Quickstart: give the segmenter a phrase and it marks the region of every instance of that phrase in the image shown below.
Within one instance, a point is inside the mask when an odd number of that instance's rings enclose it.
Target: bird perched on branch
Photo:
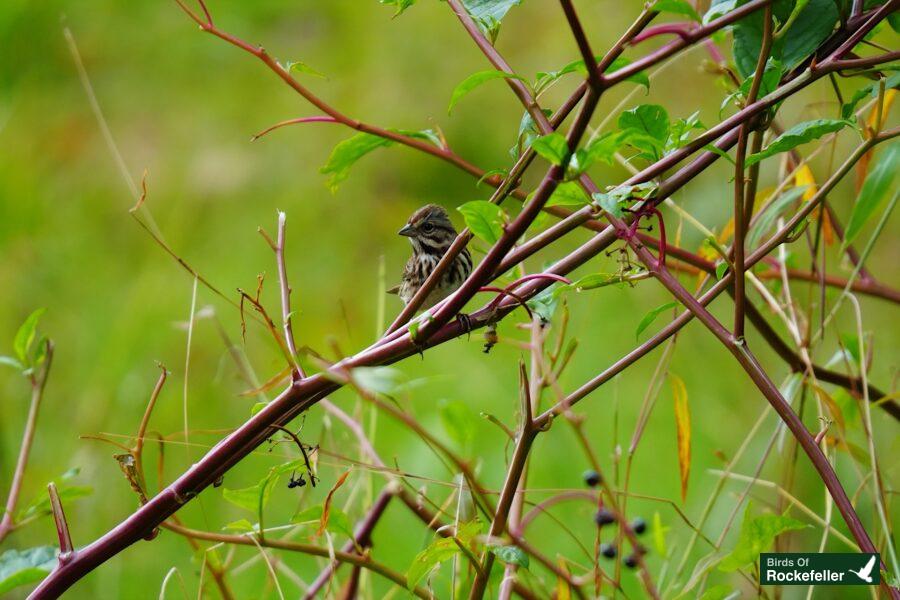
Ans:
[[[414,212],[406,224],[398,233],[409,238],[414,251],[405,267],[401,283],[388,291],[399,295],[405,304],[409,303],[450,247],[458,234],[444,208],[434,204],[429,204]],[[443,275],[438,283],[427,296],[420,308],[429,308],[453,293],[472,272],[472,259],[467,249],[463,249]]]

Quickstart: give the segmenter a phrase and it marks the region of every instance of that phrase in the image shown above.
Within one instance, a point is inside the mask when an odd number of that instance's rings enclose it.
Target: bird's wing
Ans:
[[[868,577],[871,573],[873,569],[875,562],[876,557],[873,555],[869,560],[865,566],[860,572],[860,575],[864,578]]]

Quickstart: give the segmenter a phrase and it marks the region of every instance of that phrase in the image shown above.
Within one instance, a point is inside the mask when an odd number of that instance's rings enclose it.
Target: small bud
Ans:
[[[588,470],[584,472],[583,477],[585,484],[591,487],[595,487],[599,485],[602,481],[602,476],[596,471],[592,470]]]
[[[643,534],[646,530],[647,525],[645,520],[640,517],[636,517],[632,523],[632,529],[635,533],[639,535]]]
[[[600,553],[605,557],[611,559],[617,555],[617,551],[615,546],[609,543],[603,543],[600,547]]]
[[[605,525],[613,523],[615,520],[615,518],[611,511],[605,508],[601,508],[595,513],[594,519],[596,524],[601,527]]]

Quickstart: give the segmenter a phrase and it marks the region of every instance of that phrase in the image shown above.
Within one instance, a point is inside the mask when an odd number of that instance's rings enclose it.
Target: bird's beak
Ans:
[[[414,233],[414,229],[412,225],[407,224],[397,232],[400,236],[412,237]]]

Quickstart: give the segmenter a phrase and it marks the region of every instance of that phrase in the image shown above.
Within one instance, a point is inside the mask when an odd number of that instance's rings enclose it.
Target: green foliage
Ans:
[[[746,160],[746,166],[752,165],[764,159],[793,149],[803,144],[818,139],[824,135],[838,131],[849,125],[852,126],[852,122],[844,120],[826,119],[816,119],[795,125],[783,133],[759,153],[749,155]]]
[[[500,24],[502,20],[512,7],[520,4],[522,0],[462,0],[463,5],[483,32],[494,42],[499,34]]]
[[[623,112],[618,118],[618,128],[628,135],[628,143],[642,152],[638,155],[648,160],[658,160],[661,156],[668,138],[670,127],[668,113],[662,106],[653,104],[645,104]]]
[[[504,213],[498,205],[484,200],[469,201],[456,209],[464,216],[466,225],[475,236],[492,244],[496,243],[503,234]]]
[[[354,368],[351,372],[351,376],[355,384],[365,391],[372,393],[391,394],[395,392],[403,380],[403,374],[398,369],[391,367],[384,366],[380,367],[360,367]]]
[[[469,76],[457,85],[452,92],[448,108],[448,115],[452,112],[453,107],[466,95],[478,87],[489,81],[497,79],[514,79],[525,80],[521,76],[497,70],[485,70],[473,74]]]
[[[580,278],[572,283],[555,286],[554,293],[557,296],[572,291],[578,293],[589,290],[597,289],[611,285],[623,283],[626,276],[641,272],[635,268],[632,272],[620,273],[593,273]]]
[[[284,68],[290,72],[294,72],[311,75],[323,79],[327,79],[327,77],[321,72],[300,61],[294,61],[286,64]]]
[[[662,312],[675,308],[679,304],[675,301],[666,303],[655,308],[650,311],[642,318],[637,327],[635,334],[636,340],[645,331]]]
[[[766,207],[759,215],[756,221],[749,231],[746,240],[747,248],[755,248],[765,235],[769,233],[777,219],[784,213],[787,208],[800,198],[806,190],[806,186],[799,186],[791,189],[783,193]]]
[[[394,17],[398,16],[410,7],[415,4],[416,0],[379,0],[381,4],[387,5],[395,7]]]
[[[705,14],[702,19],[702,23],[705,25],[737,8],[743,2],[740,0],[714,0]]]
[[[541,94],[551,87],[564,76],[571,73],[578,73],[586,77],[588,72],[583,59],[578,59],[567,64],[557,71],[537,72],[534,86],[535,94]],[[626,80],[643,86],[649,90],[650,83],[648,75],[644,71],[640,71],[630,76]],[[619,57],[612,61],[605,71],[605,73],[611,73],[619,70],[631,64],[631,61],[624,57]],[[603,58],[603,56],[596,56],[595,59],[598,64]]]
[[[387,146],[392,145],[392,141],[376,135],[365,133],[357,133],[352,137],[337,144],[333,150],[327,162],[320,170],[321,174],[330,175],[327,185],[332,192],[336,191],[341,183],[348,177],[350,169],[359,159],[376,149]]]
[[[77,485],[71,482],[79,473],[79,468],[69,470],[61,475],[58,480],[57,489],[59,497],[65,508],[71,501],[93,494],[93,487],[84,485]],[[35,517],[50,515],[52,511],[48,492],[44,492],[39,494],[27,504],[20,508],[16,518],[18,522]]]
[[[506,564],[511,564],[523,568],[528,569],[530,565],[529,558],[522,549],[516,546],[491,546],[490,551],[501,561]]]
[[[406,574],[407,586],[411,589],[416,587],[421,579],[441,563],[451,558],[461,552],[458,543],[467,546],[473,543],[476,536],[481,532],[482,526],[481,522],[476,520],[460,524],[459,529],[455,537],[437,538],[433,541],[415,557]]]
[[[771,56],[782,63],[786,70],[791,70],[801,64],[831,33],[840,19],[834,0],[809,0],[793,21],[788,30],[778,32],[772,46]],[[754,72],[761,48],[764,20],[763,11],[757,11],[736,22],[734,29],[734,55],[736,65],[741,76],[746,77]],[[783,0],[774,4],[773,13],[779,24],[786,24],[794,8],[798,3],[794,0]]]
[[[619,186],[607,192],[597,192],[592,195],[593,200],[605,211],[619,218],[623,218],[625,209],[629,208],[629,204],[633,201],[640,200],[645,200],[653,196],[658,188],[657,184],[653,182],[645,182],[645,183],[628,186],[628,185]]]
[[[868,174],[861,189],[847,225],[843,243],[845,247],[853,242],[876,210],[892,185],[896,173],[900,165],[900,143],[894,142],[885,149],[877,163]]]
[[[272,490],[282,475],[298,470],[306,471],[304,459],[295,459],[272,467],[267,474],[254,485],[245,488],[235,489],[223,488],[222,493],[224,499],[234,505],[260,515],[269,501]]]
[[[569,153],[569,147],[565,137],[561,133],[554,132],[537,138],[532,142],[532,149],[539,155],[554,165],[562,165]]]
[[[45,360],[46,340],[42,337],[34,348],[38,322],[46,309],[40,308],[28,315],[15,334],[13,342],[13,349],[15,356],[0,356],[0,365],[8,366],[19,371],[26,376],[30,376],[35,368]]]
[[[863,87],[856,91],[849,101],[842,106],[842,119],[852,119],[857,107],[857,106],[864,98],[869,97],[873,99],[878,97],[881,84],[879,80]],[[885,78],[884,84],[885,90],[895,89],[900,86],[900,72],[896,72]]]
[[[0,557],[0,594],[4,594],[17,587],[37,582],[43,580],[49,572],[53,570],[56,564],[56,550],[50,546],[42,546],[20,551],[11,549],[4,552]]]
[[[557,185],[547,202],[545,206],[582,206],[591,202],[586,193],[578,183],[571,181],[567,181]]]
[[[728,572],[735,571],[749,564],[757,562],[760,553],[767,551],[771,548],[776,537],[783,533],[803,529],[808,526],[804,523],[785,515],[765,514],[755,517],[751,517],[751,508],[749,504],[745,511],[738,540],[732,552],[719,562],[719,569]]]
[[[658,0],[652,6],[653,10],[681,15],[685,16],[699,22],[701,18],[692,5],[684,0]]]

